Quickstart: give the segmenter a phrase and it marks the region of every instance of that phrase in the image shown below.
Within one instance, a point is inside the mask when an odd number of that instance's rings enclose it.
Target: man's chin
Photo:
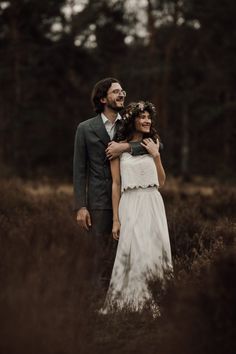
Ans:
[[[121,107],[114,107],[114,111],[119,112],[123,110],[124,108],[124,106],[119,106]]]
[[[124,106],[122,105],[120,106],[108,106],[109,108],[118,113],[119,112],[123,110],[124,108]]]

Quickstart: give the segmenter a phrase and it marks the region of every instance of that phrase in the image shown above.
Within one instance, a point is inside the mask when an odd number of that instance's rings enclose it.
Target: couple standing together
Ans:
[[[164,279],[165,271],[172,271],[171,252],[165,211],[162,198],[158,190],[165,182],[165,174],[160,157],[158,136],[154,126],[155,108],[151,103],[141,101],[129,104],[124,110],[124,101],[126,94],[119,81],[113,78],[106,78],[96,83],[93,89],[91,98],[97,116],[79,124],[75,139],[74,162],[74,178],[75,208],[77,212],[77,223],[88,233],[88,237],[93,239],[95,249],[94,266],[94,273],[99,282],[102,275],[102,256],[112,234],[114,240],[118,240],[117,250],[109,286],[102,312],[106,313],[125,308],[135,311],[140,311],[148,302],[152,303],[152,297],[148,282],[154,278]]]

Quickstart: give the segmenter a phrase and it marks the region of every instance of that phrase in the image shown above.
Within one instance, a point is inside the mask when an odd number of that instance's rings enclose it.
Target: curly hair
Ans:
[[[156,110],[154,105],[150,102],[146,101],[141,101],[137,102],[132,102],[126,107],[122,113],[122,120],[119,129],[116,134],[115,140],[119,142],[123,140],[131,141],[135,132],[135,119],[142,113],[146,111],[150,114],[151,121],[151,125],[150,132],[143,134],[143,138],[152,138],[155,142],[158,138],[160,140],[155,127]]]
[[[120,83],[117,79],[110,77],[101,80],[94,85],[91,96],[91,101],[94,109],[96,113],[100,113],[104,111],[104,105],[101,101],[101,99],[107,96],[107,93],[113,82],[114,83]]]

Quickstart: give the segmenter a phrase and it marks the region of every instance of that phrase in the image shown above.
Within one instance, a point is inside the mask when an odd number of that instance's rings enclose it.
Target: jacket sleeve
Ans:
[[[84,128],[84,124],[79,124],[76,132],[75,139],[74,149],[73,170],[73,174],[74,196],[74,209],[75,211],[83,207],[87,207],[87,166],[87,152]]]
[[[131,153],[134,157],[135,156],[141,155],[148,154],[147,150],[138,142],[129,142],[129,143],[131,147]],[[161,142],[160,144],[160,148],[162,151],[163,147],[163,145]]]
[[[134,156],[147,154],[148,153],[146,149],[138,142],[129,142],[129,143],[131,147],[131,154]]]

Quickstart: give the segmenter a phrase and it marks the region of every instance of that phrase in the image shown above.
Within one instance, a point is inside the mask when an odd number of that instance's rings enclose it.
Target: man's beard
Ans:
[[[122,111],[124,107],[124,105],[121,106],[117,106],[116,104],[112,102],[108,102],[107,105],[108,108],[114,110],[112,111],[118,112]]]

